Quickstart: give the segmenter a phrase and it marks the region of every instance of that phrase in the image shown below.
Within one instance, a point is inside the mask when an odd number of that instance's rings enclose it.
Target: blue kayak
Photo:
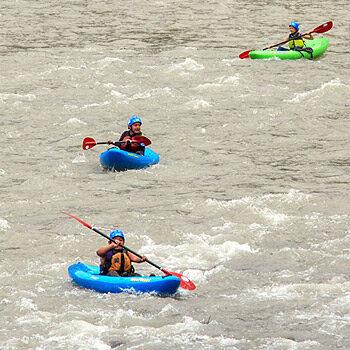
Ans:
[[[146,168],[159,162],[159,155],[151,149],[146,148],[144,154],[145,155],[141,155],[130,152],[124,151],[118,148],[111,148],[100,154],[100,162],[104,169],[122,171],[132,169],[141,169]]]
[[[167,276],[146,276],[124,277],[113,277],[104,275],[100,275],[100,268],[96,266],[84,264],[79,262],[69,266],[68,271],[69,275],[76,284],[84,288],[91,289],[101,293],[119,293],[123,292],[136,293],[155,293],[161,295],[170,295],[176,293],[179,287],[181,282],[179,278],[171,275]]]

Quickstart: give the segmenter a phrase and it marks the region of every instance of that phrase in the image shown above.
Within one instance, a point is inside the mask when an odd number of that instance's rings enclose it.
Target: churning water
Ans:
[[[1,140],[0,187],[0,349],[346,349],[350,348],[350,281],[349,177],[350,165],[349,124],[350,68],[348,43],[350,10],[349,1],[191,1],[110,1],[56,0],[19,1],[2,0],[0,7],[1,30],[0,113]],[[194,292],[182,290],[174,297],[161,298],[153,295],[101,294],[79,288],[70,281],[67,272],[68,265],[78,261],[98,265],[97,249],[106,243],[104,239],[60,212],[70,212],[107,233],[113,228],[125,230],[127,237],[126,245],[167,269],[185,274],[198,286]],[[88,151],[81,150],[82,140],[89,135],[99,141],[117,138],[126,128],[127,119],[135,113],[143,119],[143,131],[152,141],[151,148],[160,154],[160,164],[146,170],[117,173],[102,171],[97,156],[107,147],[97,146]],[[262,61],[240,60],[237,55],[251,48],[260,49],[283,40],[288,35],[288,22],[298,19],[306,32],[331,19],[335,27],[323,35],[331,40],[327,52],[316,61]],[[135,265],[141,273],[160,273],[149,265]]]

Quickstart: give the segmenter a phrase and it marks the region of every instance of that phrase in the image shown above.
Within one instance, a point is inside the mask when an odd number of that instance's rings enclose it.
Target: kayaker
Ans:
[[[139,276],[139,274],[135,273],[134,267],[132,266],[132,262],[139,263],[143,262],[147,259],[146,255],[141,258],[119,246],[120,243],[124,245],[125,239],[124,233],[120,230],[112,230],[109,237],[118,243],[114,243],[111,239],[108,243],[108,245],[100,248],[96,251],[97,255],[101,258],[100,261],[100,273],[104,275],[120,277]]]
[[[312,32],[308,32],[302,35],[299,31],[299,27],[300,25],[297,21],[292,21],[289,25],[290,34],[289,35],[285,40],[286,41],[288,40],[289,49],[282,47],[283,46],[278,47],[277,51],[278,51],[298,50],[302,49],[305,45],[303,38],[310,40],[314,39],[311,33]]]
[[[125,151],[126,151],[143,155],[144,154],[145,146],[141,144],[131,142],[135,136],[144,136],[141,130],[142,121],[140,117],[136,116],[132,116],[128,121],[127,125],[129,129],[121,134],[119,141],[127,141],[124,143],[120,144],[119,148]],[[106,143],[110,142],[112,141],[106,141],[108,142]]]

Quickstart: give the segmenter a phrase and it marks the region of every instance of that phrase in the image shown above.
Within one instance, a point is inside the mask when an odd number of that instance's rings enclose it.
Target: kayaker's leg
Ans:
[[[134,272],[130,272],[125,274],[127,275],[125,276],[130,277],[139,277],[143,275]]]
[[[105,257],[101,257],[100,260],[100,274],[102,275],[106,275],[108,272],[108,270],[110,266],[107,266]]]
[[[302,52],[303,51],[308,53],[312,56],[310,57],[313,58],[313,49],[310,47],[304,47],[306,46],[302,47],[298,46],[294,48],[294,50],[299,52],[300,53],[304,56]]]
[[[109,271],[106,275],[108,276],[117,277],[121,277],[121,276],[117,271],[113,270]]]
[[[141,155],[145,155],[144,154],[145,147],[140,147],[140,148],[136,153]]]

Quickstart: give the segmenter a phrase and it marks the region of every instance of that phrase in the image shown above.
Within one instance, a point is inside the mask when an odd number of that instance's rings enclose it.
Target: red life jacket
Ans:
[[[136,153],[139,149],[140,151],[140,145],[136,143],[125,143],[127,142],[120,144],[120,149],[131,152]],[[132,141],[133,139],[133,137],[127,136],[125,136],[122,141],[126,141],[128,140]]]

